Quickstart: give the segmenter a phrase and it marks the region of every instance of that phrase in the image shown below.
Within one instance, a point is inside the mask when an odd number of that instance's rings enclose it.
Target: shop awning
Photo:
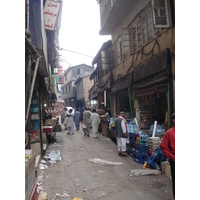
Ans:
[[[133,78],[133,74],[131,73],[127,75],[113,83],[113,85],[111,87],[111,94],[116,93],[129,87],[132,85]]]
[[[165,75],[164,76],[156,78],[157,77],[151,78],[153,79],[148,79],[141,81],[137,83],[133,83],[133,86],[131,87],[136,88],[140,88],[148,86],[151,86],[164,81],[168,81],[169,80],[169,76]]]
[[[135,66],[134,73],[134,82],[136,82],[144,79],[155,74],[160,72],[164,70],[168,70],[168,61],[169,53],[168,49],[165,49],[157,55],[154,56],[136,67]]]

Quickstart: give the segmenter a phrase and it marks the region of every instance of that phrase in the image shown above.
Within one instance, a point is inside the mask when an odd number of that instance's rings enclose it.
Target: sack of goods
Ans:
[[[148,140],[148,147],[150,151],[154,152],[157,147],[159,147],[160,143],[160,138],[158,137],[149,137]]]

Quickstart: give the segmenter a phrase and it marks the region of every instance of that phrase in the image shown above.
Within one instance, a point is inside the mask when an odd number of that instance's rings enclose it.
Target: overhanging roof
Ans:
[[[104,51],[109,49],[112,45],[112,41],[111,40],[107,40],[109,41],[103,43],[103,44],[94,58],[92,62],[92,65],[96,64],[101,58],[101,51]]]

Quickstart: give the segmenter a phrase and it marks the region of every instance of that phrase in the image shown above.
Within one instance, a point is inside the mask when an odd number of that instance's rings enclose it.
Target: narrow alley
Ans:
[[[110,200],[119,200],[123,199],[130,200],[173,200],[172,189],[172,184],[170,179],[161,173],[157,175],[135,176],[130,174],[130,170],[143,169],[143,165],[137,163],[130,157],[118,157],[116,144],[108,138],[104,137],[100,132],[98,139],[94,139],[91,133],[90,137],[82,136],[84,135],[82,129],[78,131],[75,131],[75,135],[69,134],[71,135],[66,134],[66,130],[56,133],[57,140],[54,144],[50,144],[45,152],[45,156],[49,154],[53,150],[57,152],[60,151],[61,160],[49,165],[47,169],[37,169],[37,177],[43,176],[44,178],[40,186],[48,195],[48,200],[65,199],[74,199],[74,198],[86,200],[101,200],[105,199]],[[95,158],[101,159],[104,163],[95,163],[91,161]],[[37,164],[41,166],[41,162]],[[109,161],[109,164],[104,162]]]

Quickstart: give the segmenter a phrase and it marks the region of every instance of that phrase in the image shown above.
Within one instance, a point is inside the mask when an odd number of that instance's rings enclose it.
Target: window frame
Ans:
[[[123,57],[124,55],[122,51],[122,45],[121,38],[119,38],[115,44],[114,46],[113,44],[112,50],[112,54],[114,62],[114,66],[118,65],[123,61],[124,57]]]
[[[160,15],[160,11],[162,7],[159,7],[155,5],[155,0],[151,0],[152,4],[152,10],[153,18],[153,22],[154,28],[167,28],[171,27],[171,11],[169,5],[170,2],[168,0],[164,0],[165,5],[164,9],[165,7],[166,19],[166,24],[164,25],[160,24],[156,24],[156,17],[161,17]],[[153,10],[158,10],[158,16],[155,16],[155,11]]]
[[[133,53],[137,51],[154,38],[160,33],[160,28],[155,28],[153,22],[153,12],[152,7],[148,7],[132,24],[130,27],[122,27],[121,38],[123,44],[123,30],[125,30],[129,29],[131,32],[132,51],[128,52],[129,53],[123,51],[125,50],[122,48],[122,54],[124,55]],[[150,12],[150,16],[148,19],[151,19],[151,28],[152,36],[153,37],[149,38],[148,26],[147,15],[148,12]],[[144,33],[146,33],[147,41],[144,42]],[[143,19],[145,19],[145,28],[144,30],[143,23]],[[139,36],[138,34],[141,34],[141,39],[139,43]],[[158,30],[156,33],[155,29],[159,29]],[[135,36],[134,34],[136,34],[136,38]],[[139,44],[140,43],[141,43],[140,47]],[[138,30],[140,30],[140,33],[139,32]],[[135,28],[135,32],[134,30]],[[135,45],[136,43],[136,47]],[[123,47],[123,45],[121,46]]]
[[[121,46],[122,54],[129,54],[133,52],[134,43],[133,42],[133,29],[131,29],[128,27],[126,28],[121,28],[121,39],[120,43],[121,41]],[[129,46],[125,46],[125,42],[126,41],[126,42],[129,41],[130,45],[129,48],[130,46],[130,51],[128,51],[124,52],[124,48]],[[127,36],[128,34],[124,34],[124,31],[129,31],[129,34],[130,39],[128,39],[130,40],[124,40],[124,36]],[[120,57],[123,58],[123,56]]]

